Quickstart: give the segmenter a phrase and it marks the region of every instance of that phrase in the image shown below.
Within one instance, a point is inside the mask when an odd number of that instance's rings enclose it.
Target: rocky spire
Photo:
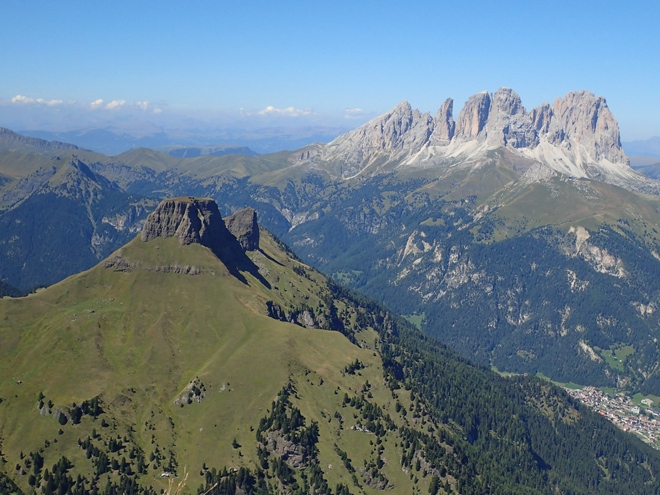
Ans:
[[[489,115],[491,104],[491,98],[488,92],[484,91],[470,97],[461,111],[456,124],[456,137],[461,137],[468,140],[475,139],[485,126]]]
[[[434,120],[435,127],[431,136],[430,141],[431,145],[439,145],[448,144],[454,136],[455,130],[455,123],[453,119],[453,98],[448,98],[439,109]]]
[[[234,214],[224,219],[225,224],[230,233],[236,238],[243,249],[247,251],[250,251],[259,249],[259,227],[257,221],[257,213],[253,208],[248,207],[234,213]]]
[[[510,88],[502,87],[492,95],[492,112],[511,116],[516,115],[524,115],[525,113],[520,97],[517,93]]]
[[[554,114],[552,107],[547,102],[533,109],[530,113],[531,123],[532,127],[539,136],[544,136],[550,144],[559,144],[565,139],[565,132],[561,124]]]
[[[490,112],[485,126],[485,132],[489,143],[516,148],[531,147],[538,145],[538,134],[532,125],[531,118],[524,109],[519,95],[510,88],[502,87],[492,95]]]

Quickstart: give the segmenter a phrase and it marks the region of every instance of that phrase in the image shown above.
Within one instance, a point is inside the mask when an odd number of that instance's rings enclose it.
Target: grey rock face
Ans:
[[[472,139],[476,138],[485,126],[489,115],[491,104],[491,96],[485,91],[470,97],[461,111],[456,124],[456,137],[461,137],[467,139]]]
[[[566,134],[559,120],[556,118],[552,109],[548,103],[545,103],[540,106],[535,108],[530,112],[530,116],[532,123],[532,127],[537,134],[545,136],[549,143],[556,145],[560,144],[564,139]]]
[[[142,241],[147,241],[160,237],[177,237],[182,245],[197,243],[210,248],[215,252],[223,251],[231,242],[235,241],[223,222],[216,203],[212,199],[204,198],[181,197],[179,198],[163,200],[156,209],[148,216],[142,231]]]
[[[588,91],[569,92],[563,99],[558,98],[554,103],[552,108],[567,136],[586,148],[588,152],[595,160],[606,159],[614,163],[629,163],[627,158],[621,146],[618,125],[607,105],[605,98],[596,96]]]
[[[448,144],[454,136],[456,126],[453,117],[453,98],[448,98],[439,109],[434,121],[435,128],[434,129],[429,142],[434,145],[439,145]]]
[[[386,154],[390,156],[402,151],[409,153],[419,151],[427,142],[433,130],[433,119],[428,113],[422,114],[417,110],[413,110],[407,101],[403,101],[389,112],[338,138],[328,144],[324,157],[341,156],[342,161],[348,166],[357,166],[356,173],[362,165],[366,165],[372,159]]]
[[[493,110],[498,113],[512,116],[515,115],[523,115],[526,113],[522,105],[520,97],[517,93],[510,88],[501,87],[497,92],[493,94],[492,99]]]
[[[251,251],[259,249],[259,227],[257,221],[257,213],[253,208],[249,207],[236,212],[232,215],[224,219],[225,224],[227,228],[236,238],[243,249],[247,251]]]
[[[510,146],[514,148],[532,147],[538,145],[538,133],[534,128],[530,117],[523,107],[519,95],[509,88],[500,88],[492,97],[492,103],[485,129],[489,141],[504,146]]]

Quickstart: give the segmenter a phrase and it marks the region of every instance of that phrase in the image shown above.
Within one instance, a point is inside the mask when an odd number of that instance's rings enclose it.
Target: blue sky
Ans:
[[[629,6],[620,1],[430,2],[295,2],[291,1],[231,2],[191,0],[167,1],[1,1],[0,6],[0,126],[22,125],[65,127],[129,116],[167,126],[198,125],[211,122],[227,126],[303,125],[356,126],[407,99],[414,108],[435,113],[446,97],[453,97],[455,117],[470,94],[507,85],[519,93],[527,110],[573,90],[586,89],[604,97],[619,122],[623,141],[660,135],[660,9],[657,2],[638,1]]]

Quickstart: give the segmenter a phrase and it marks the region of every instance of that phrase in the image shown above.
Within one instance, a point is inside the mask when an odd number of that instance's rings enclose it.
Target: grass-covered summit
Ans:
[[[343,289],[303,263],[267,231],[260,230],[258,249],[243,251],[233,235],[225,238],[233,254],[172,235],[136,238],[96,267],[27,297],[0,301],[0,493],[156,493],[168,487],[167,475],[181,480],[187,471],[186,491],[219,493],[487,493],[657,493],[660,459],[657,453],[580,406],[557,388],[531,377],[505,379],[462,358],[378,305]],[[186,221],[221,222],[219,216],[205,216],[199,207]],[[205,227],[222,231],[225,224]]]

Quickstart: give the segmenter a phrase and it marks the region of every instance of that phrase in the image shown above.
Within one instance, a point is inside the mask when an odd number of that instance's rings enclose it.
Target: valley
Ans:
[[[582,389],[566,389],[571,396],[579,400],[594,411],[606,417],[625,432],[632,432],[640,436],[643,440],[656,448],[660,448],[660,426],[657,419],[660,413],[650,407],[654,402],[649,399],[643,399],[644,405],[649,407],[642,409],[627,396],[619,396],[612,398],[606,394],[592,387],[586,387]],[[639,414],[642,410],[647,414]]]

